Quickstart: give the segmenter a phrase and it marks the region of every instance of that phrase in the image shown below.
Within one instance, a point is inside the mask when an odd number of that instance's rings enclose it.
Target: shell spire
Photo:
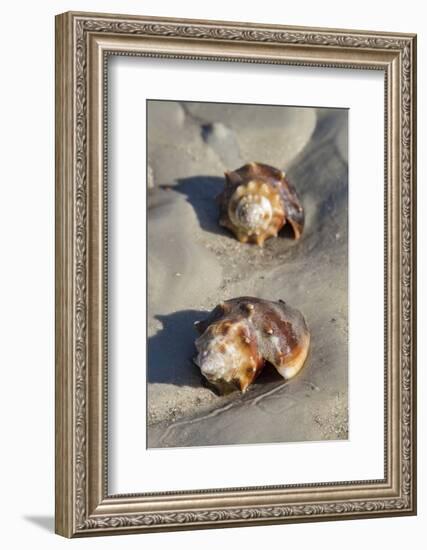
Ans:
[[[225,172],[225,189],[218,197],[220,206],[220,218],[219,223],[233,232],[239,241],[253,243],[263,246],[265,240],[276,235],[288,221],[292,227],[295,239],[299,239],[302,233],[304,225],[304,212],[295,190],[282,171],[270,166],[255,162],[251,162],[234,171]]]

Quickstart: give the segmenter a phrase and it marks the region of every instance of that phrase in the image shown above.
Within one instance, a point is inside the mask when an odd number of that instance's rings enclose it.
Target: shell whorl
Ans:
[[[221,211],[220,224],[230,229],[240,242],[252,242],[262,246],[265,240],[270,237],[275,237],[288,220],[294,229],[295,238],[299,238],[302,231],[304,218],[302,209],[295,191],[286,179],[283,172],[267,165],[253,162],[243,166],[237,170],[226,173],[226,185],[224,191],[219,197]]]
[[[198,323],[197,328],[200,334],[195,343],[198,353],[194,361],[199,367],[203,376],[223,394],[238,389],[244,392],[260,373],[266,361],[273,364],[283,378],[289,379],[296,375],[303,366],[308,352],[310,337],[305,321],[301,313],[282,302],[274,302],[251,297],[241,297],[226,301],[216,307],[205,320]]]
[[[283,211],[281,203],[277,193],[273,192],[266,183],[254,180],[250,180],[247,184],[239,185],[230,198],[228,205],[228,215],[230,220],[236,228],[238,232],[243,232],[249,237],[254,236],[258,236],[268,231],[272,223],[274,217],[283,218]]]

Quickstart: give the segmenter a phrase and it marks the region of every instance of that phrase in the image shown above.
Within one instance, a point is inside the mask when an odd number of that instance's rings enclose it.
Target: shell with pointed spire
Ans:
[[[261,372],[266,362],[271,363],[286,381],[296,375],[304,365],[309,349],[310,335],[302,313],[281,301],[275,302],[252,297],[241,297],[228,300],[216,306],[204,321],[195,324],[200,335],[195,342],[197,353],[194,361],[207,381],[222,394],[237,390],[244,392]]]
[[[270,166],[255,162],[251,162],[234,171],[225,172],[225,188],[218,198],[220,206],[220,218],[219,223],[233,232],[239,241],[253,243],[263,246],[265,240],[276,235],[288,221],[292,227],[295,239],[299,239],[302,233],[304,225],[304,212],[295,190],[282,171]]]

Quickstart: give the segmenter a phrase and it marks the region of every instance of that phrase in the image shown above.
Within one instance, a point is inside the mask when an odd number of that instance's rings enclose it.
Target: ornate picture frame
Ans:
[[[69,12],[56,17],[56,511],[56,533],[70,537],[157,531],[407,515],[416,514],[416,157],[416,36],[409,34],[276,26],[229,22],[186,20]],[[220,61],[326,67],[383,71],[385,79],[384,102],[385,137],[384,144],[386,214],[385,219],[385,370],[384,478],[361,481],[335,482],[118,495],[108,493],[106,292],[105,272],[107,259],[105,214],[107,59],[111,55]]]

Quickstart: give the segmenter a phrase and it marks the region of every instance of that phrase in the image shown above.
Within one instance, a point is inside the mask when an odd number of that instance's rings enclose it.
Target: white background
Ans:
[[[384,313],[384,232],[384,73],[376,71],[362,71],[222,63],[204,63],[117,57],[110,61],[109,166],[110,185],[109,254],[110,331],[109,336],[109,440],[109,494],[207,488],[274,485],[297,483],[375,479],[383,479]],[[349,381],[350,437],[348,441],[296,443],[245,446],[237,445],[175,449],[146,449],[145,434],[146,407],[144,391],[146,351],[141,342],[146,304],[146,255],[140,239],[145,239],[145,173],[145,124],[146,98],[278,104],[349,108],[349,313]],[[255,473],[253,463],[269,464]],[[233,78],[238,85],[223,86]],[[366,316],[366,304],[370,304],[370,315]],[[370,269],[361,270],[360,265],[369,265]],[[237,472],[230,464],[240,464]],[[360,223],[361,217],[370,223]]]
[[[314,543],[317,547],[333,549],[359,549],[362,544],[369,548],[379,544],[386,549],[423,548],[422,537],[427,528],[425,509],[426,479],[424,468],[426,435],[426,402],[419,398],[419,516],[415,517],[176,533],[67,541],[53,535],[54,461],[53,391],[54,339],[53,291],[54,273],[53,251],[54,183],[54,14],[70,9],[200,18],[239,20],[258,22],[403,31],[423,33],[422,3],[414,0],[403,3],[362,1],[352,2],[302,0],[286,4],[271,0],[264,0],[261,4],[235,3],[224,0],[212,2],[149,0],[143,2],[117,1],[87,1],[33,3],[16,1],[2,6],[2,21],[1,143],[2,161],[0,211],[1,259],[0,310],[2,358],[1,409],[2,448],[0,473],[2,533],[2,546],[6,548],[62,548],[66,546],[109,548],[162,548],[172,544],[177,548],[215,548],[239,544],[249,550],[280,541],[282,545],[308,548]],[[425,223],[421,214],[426,211],[425,164],[419,158],[419,281],[425,277]],[[422,397],[425,390],[425,313],[427,306],[424,287],[419,285],[419,392]],[[419,63],[418,90],[426,92],[423,34],[419,38]],[[425,150],[425,106],[419,102],[419,152]]]

